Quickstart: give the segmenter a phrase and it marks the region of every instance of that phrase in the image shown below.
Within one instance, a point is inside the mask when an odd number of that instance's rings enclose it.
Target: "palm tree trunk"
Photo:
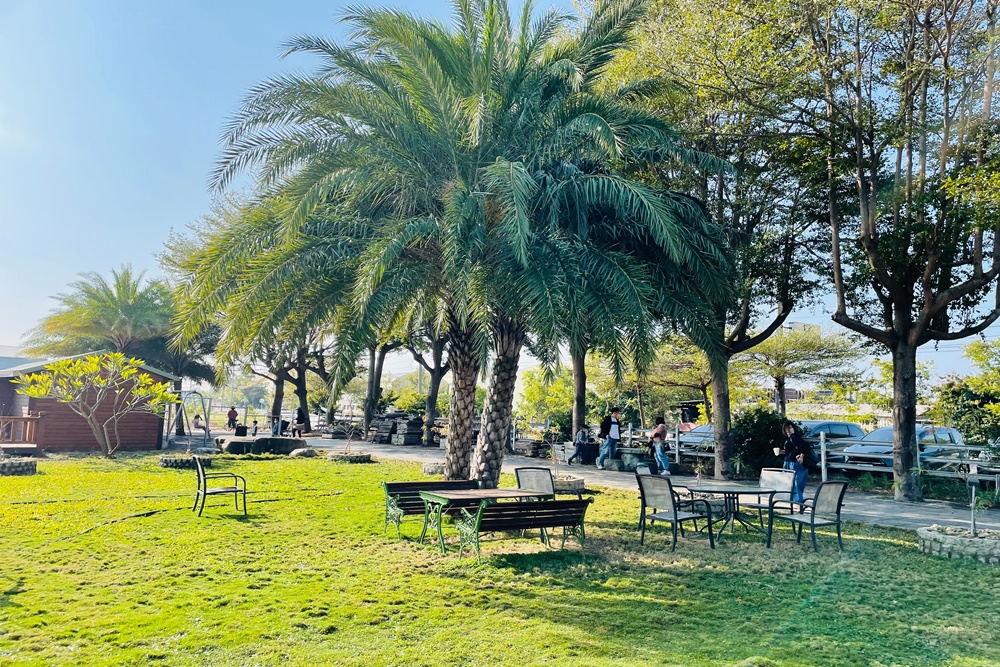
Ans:
[[[379,398],[376,394],[376,389],[380,390],[380,384],[376,383],[376,379],[375,370],[377,362],[377,349],[374,344],[368,348],[369,361],[368,366],[367,391],[363,404],[363,427],[365,435],[367,436],[375,411]]]
[[[451,325],[450,332],[449,365],[452,375],[452,391],[448,419],[448,434],[446,442],[445,463],[445,477],[450,480],[469,480],[472,440],[476,395],[476,385],[480,369],[480,362],[474,346],[473,331],[468,328],[462,328],[458,325]]]
[[[494,488],[498,486],[506,439],[511,421],[513,399],[520,353],[525,339],[524,328],[503,317],[494,328],[495,359],[491,371],[491,376],[482,415],[482,427],[473,457],[472,478],[478,479],[484,488]]]
[[[280,422],[282,409],[284,398],[284,380],[280,377],[273,381],[275,388],[274,396],[272,402],[271,410],[272,422],[272,428],[275,422]],[[280,434],[280,425],[278,431]]]
[[[574,437],[586,422],[586,372],[585,363],[587,351],[586,347],[571,345],[570,351],[573,371],[573,398],[572,417]]]

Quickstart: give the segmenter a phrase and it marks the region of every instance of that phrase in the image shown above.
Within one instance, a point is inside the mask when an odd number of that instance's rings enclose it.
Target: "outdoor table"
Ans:
[[[768,495],[774,493],[777,489],[756,486],[727,484],[708,484],[675,485],[679,488],[683,488],[692,493],[703,493],[723,495],[723,509],[722,526],[717,534],[717,539],[728,525],[732,533],[737,522],[741,524],[748,533],[750,528],[766,535],[766,531],[757,526],[749,516],[742,513],[739,508],[739,495]],[[711,531],[711,525],[707,528]]]
[[[448,509],[478,507],[483,500],[494,502],[502,499],[551,498],[552,494],[540,491],[508,489],[441,490],[433,491],[421,491],[420,496],[425,504],[425,515],[424,526],[419,540],[422,544],[428,528],[437,531],[438,539],[443,554],[446,550],[442,529],[442,516]]]

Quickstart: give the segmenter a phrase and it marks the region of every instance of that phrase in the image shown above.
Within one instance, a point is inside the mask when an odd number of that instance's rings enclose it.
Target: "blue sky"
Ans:
[[[310,58],[279,59],[280,44],[293,35],[309,32],[340,37],[344,30],[335,18],[348,1],[287,0],[281,4],[256,0],[141,0],[0,0],[0,237],[4,251],[0,266],[0,344],[15,344],[52,306],[51,298],[84,271],[106,272],[126,262],[156,273],[155,257],[170,229],[196,222],[209,208],[208,174],[218,154],[219,132],[251,85],[277,72],[311,67]],[[956,343],[946,343],[939,352],[926,347],[924,357],[936,361],[938,374],[968,370]],[[449,12],[445,0],[399,0],[384,3],[447,19]],[[827,303],[791,318],[831,328]],[[540,8],[553,4],[572,11],[572,0],[538,1]]]
[[[218,154],[219,132],[250,86],[276,72],[311,67],[309,57],[279,60],[280,45],[294,34],[311,33],[341,36],[345,29],[335,20],[347,1],[287,0],[281,3],[252,0],[166,0],[137,2],[89,0],[0,0],[0,231],[4,252],[0,262],[1,344],[13,344],[53,307],[49,297],[61,291],[83,271],[105,272],[125,262],[156,272],[155,257],[170,229],[196,222],[209,208],[208,174]],[[390,1],[383,3],[447,19],[450,5],[443,0]],[[571,0],[559,0],[552,4],[571,9]]]

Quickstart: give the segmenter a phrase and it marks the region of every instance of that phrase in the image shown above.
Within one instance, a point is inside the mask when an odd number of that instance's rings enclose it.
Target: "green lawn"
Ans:
[[[536,539],[489,542],[482,566],[415,543],[419,523],[405,525],[406,540],[382,534],[382,480],[419,479],[417,465],[391,462],[362,466],[307,460],[216,461],[216,468],[246,475],[252,492],[247,520],[218,498],[199,520],[190,510],[194,472],[159,469],[153,456],[107,461],[92,459],[42,461],[37,477],[0,478],[0,665],[464,665],[733,665],[757,655],[781,665],[995,665],[1000,663],[1000,570],[972,563],[943,561],[919,554],[913,533],[850,525],[846,552],[841,555],[828,535],[818,556],[783,532],[773,550],[765,550],[759,537],[726,536],[714,552],[703,538],[683,540],[673,555],[659,531],[640,549],[634,524],[638,511],[637,493],[600,491],[588,515],[588,550],[544,551]]]

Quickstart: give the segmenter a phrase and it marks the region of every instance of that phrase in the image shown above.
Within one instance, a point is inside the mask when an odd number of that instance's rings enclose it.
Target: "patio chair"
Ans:
[[[739,505],[743,508],[756,509],[760,526],[764,529],[763,514],[765,510],[770,512],[772,508],[787,509],[790,514],[794,509],[791,502],[792,493],[795,477],[794,471],[777,468],[765,468],[760,471],[759,487],[775,489],[775,493],[762,493],[754,499],[747,502],[741,501]]]
[[[515,473],[518,489],[530,490],[550,494],[552,500],[555,498],[555,487],[553,477],[550,469],[542,467],[521,467],[515,469]]]
[[[242,493],[244,515],[247,516],[246,497],[246,480],[241,476],[230,473],[214,473],[206,474],[203,463],[200,456],[194,454],[193,458],[196,465],[198,480],[198,488],[194,505],[192,511],[197,509],[199,518],[203,511],[207,497],[211,495],[225,495],[230,493],[234,494],[234,505],[239,511],[239,497]],[[233,486],[215,487],[208,487],[208,480],[217,478],[232,478]]]
[[[766,547],[770,548],[774,522],[775,518],[791,522],[793,530],[796,534],[796,542],[800,544],[804,525],[809,525],[814,551],[818,551],[815,529],[819,526],[836,526],[839,549],[843,552],[843,544],[841,532],[841,514],[844,497],[848,486],[846,482],[825,482],[820,484],[814,497],[805,500],[801,507],[801,513],[778,514],[773,511],[769,513]]]
[[[681,501],[668,477],[649,475],[637,475],[640,492],[641,504],[639,525],[640,533],[640,545],[644,544],[644,538],[647,520],[651,525],[657,521],[670,523],[672,536],[671,551],[675,551],[678,529],[684,537],[683,522],[694,521],[697,530],[697,519],[707,520],[710,547],[714,549],[714,537],[712,531],[711,507],[706,500]],[[705,511],[683,511],[687,509],[696,510],[699,506]]]

